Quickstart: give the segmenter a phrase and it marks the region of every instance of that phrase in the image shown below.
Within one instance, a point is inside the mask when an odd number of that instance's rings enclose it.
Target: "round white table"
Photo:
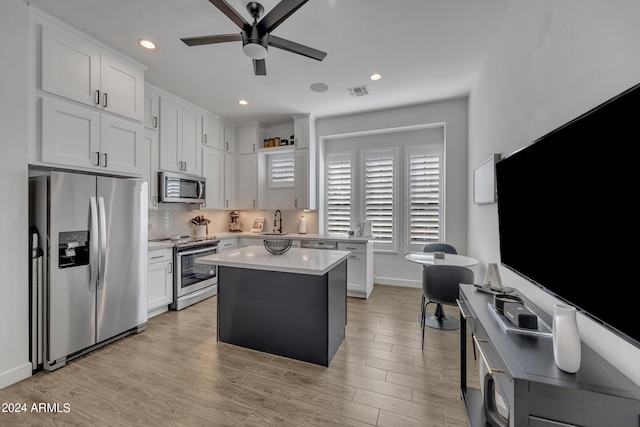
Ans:
[[[420,264],[426,267],[433,265],[449,265],[465,267],[471,267],[479,264],[477,259],[461,255],[444,253],[444,258],[435,258],[434,253],[427,253],[422,252],[418,253],[409,253],[404,256],[409,261]],[[450,318],[445,315],[444,310],[441,304],[437,304],[434,313],[423,320],[425,325],[436,329],[451,330],[455,330],[459,328],[459,320],[455,318]],[[418,314],[418,321],[423,322],[422,316]]]

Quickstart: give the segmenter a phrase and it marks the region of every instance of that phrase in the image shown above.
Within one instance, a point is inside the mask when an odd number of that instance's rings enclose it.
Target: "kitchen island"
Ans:
[[[263,246],[250,246],[199,258],[197,262],[218,265],[218,303],[217,336],[219,341],[325,366],[329,364],[345,337],[346,311],[347,261],[350,251],[341,251],[293,248],[281,255],[271,255]]]

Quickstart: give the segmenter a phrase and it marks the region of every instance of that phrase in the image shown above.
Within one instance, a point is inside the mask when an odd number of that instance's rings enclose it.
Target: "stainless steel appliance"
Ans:
[[[323,249],[330,250],[336,250],[338,245],[337,246],[337,241],[310,240],[301,240],[300,245],[301,248]]]
[[[145,330],[147,320],[147,210],[148,190],[146,181],[57,172],[50,172],[30,179],[30,222],[33,234],[33,252],[32,295],[33,299],[32,316],[37,321],[32,321],[32,362],[35,369],[53,370],[65,365],[67,361],[128,334]]]
[[[174,249],[174,263],[175,267],[174,282],[174,302],[169,307],[174,310],[180,310],[217,294],[217,266],[197,264],[196,260],[201,257],[217,253],[219,241],[213,237],[197,238],[192,237],[182,239],[176,242]]]
[[[195,204],[205,203],[206,185],[206,178],[193,175],[164,171],[158,172],[159,197],[159,201],[165,203],[171,202],[186,203],[197,203]]]

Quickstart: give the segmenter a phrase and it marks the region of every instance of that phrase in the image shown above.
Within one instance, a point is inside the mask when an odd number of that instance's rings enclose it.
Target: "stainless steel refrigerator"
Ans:
[[[126,335],[144,330],[147,322],[147,213],[148,190],[146,181],[60,172],[50,172],[30,178],[30,217],[32,249],[31,308],[31,359],[35,369],[53,370],[65,365],[67,361]]]

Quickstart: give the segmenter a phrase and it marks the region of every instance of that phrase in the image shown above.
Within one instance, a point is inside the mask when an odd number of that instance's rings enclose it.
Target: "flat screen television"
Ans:
[[[496,176],[500,253],[502,265],[527,279],[544,290],[571,305],[634,345],[640,347],[640,302],[635,296],[640,285],[640,257],[637,253],[640,215],[636,204],[640,198],[640,158],[634,154],[640,142],[640,83],[524,147],[496,162]]]

